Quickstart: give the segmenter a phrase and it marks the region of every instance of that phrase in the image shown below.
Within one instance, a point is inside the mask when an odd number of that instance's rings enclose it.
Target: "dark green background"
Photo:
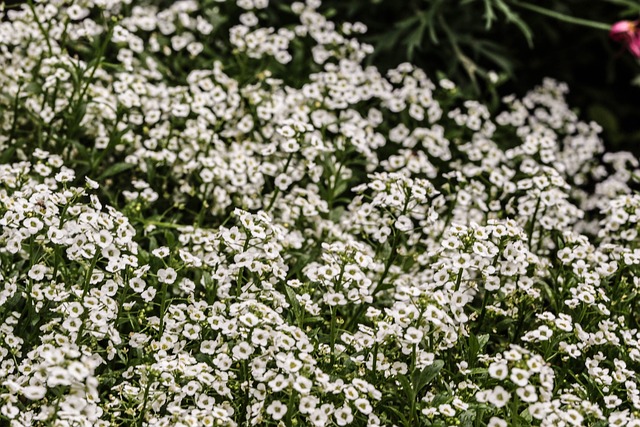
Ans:
[[[632,81],[640,72],[639,62],[622,46],[610,39],[607,31],[565,22],[527,10],[508,0],[501,2],[527,26],[531,34],[532,46],[528,42],[523,30],[495,5],[500,2],[493,0],[378,0],[360,1],[324,0],[323,10],[336,15],[332,18],[338,21],[362,21],[368,26],[369,32],[363,38],[376,46],[376,54],[371,62],[385,70],[404,61],[410,61],[423,68],[433,77],[440,70],[453,80],[482,97],[488,95],[480,77],[475,87],[457,57],[447,35],[447,30],[456,36],[461,51],[485,70],[503,71],[509,78],[497,89],[501,95],[514,93],[522,95],[548,76],[568,83],[570,88],[569,101],[571,107],[578,109],[582,119],[595,120],[604,127],[603,137],[610,150],[626,149],[640,155],[640,87],[632,85]],[[537,0],[530,3],[567,15],[610,25],[621,19],[637,19],[640,11],[640,2],[625,0]],[[491,5],[496,18],[488,30],[486,19],[487,4]],[[432,22],[421,29],[419,17],[428,16]]]

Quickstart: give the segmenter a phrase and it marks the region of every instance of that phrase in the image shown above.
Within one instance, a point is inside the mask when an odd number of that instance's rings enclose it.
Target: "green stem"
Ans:
[[[104,59],[107,46],[111,39],[113,32],[113,25],[110,25],[106,38],[100,46],[98,53],[98,58],[96,63],[92,68],[89,76],[86,83],[83,88],[82,88],[77,101],[76,108],[77,108],[86,94],[88,90],[98,68],[101,66]]]
[[[166,307],[167,284],[168,283],[163,283],[160,291],[161,295],[160,317],[159,328],[159,337],[162,338],[164,327],[164,319]]]
[[[188,225],[182,224],[177,224],[159,221],[151,220],[145,220],[141,222],[146,226],[147,225],[152,225],[164,228],[176,229],[180,229],[186,227],[188,227]]]
[[[100,250],[96,246],[95,252],[90,265],[86,272],[83,288],[83,292],[81,298],[81,304],[83,303],[86,296],[90,288],[90,284],[91,276],[95,268],[100,254]],[[76,344],[79,344],[83,332],[85,328],[87,314],[87,310],[85,308],[82,318],[82,322],[79,329],[78,334],[76,338]]]
[[[336,172],[335,178],[333,183],[330,187],[330,191],[328,194],[329,200],[327,201],[330,211],[333,207],[334,199],[335,199],[335,195],[334,193],[336,189],[338,184],[338,180],[340,179],[343,166],[343,160],[345,159],[341,159],[339,165],[339,166]]]
[[[476,327],[475,332],[476,336],[480,331],[482,326],[482,323],[486,314],[486,309],[488,302],[492,295],[490,292],[485,290],[485,295],[484,295],[480,314],[476,322]]]
[[[390,267],[398,256],[397,249],[399,243],[398,230],[394,228],[393,239],[391,245],[389,256],[386,261],[384,270],[375,288],[371,291],[371,295],[374,296],[379,292],[390,270]],[[363,313],[367,306],[365,304],[361,304],[355,314],[345,326],[344,330],[351,331],[350,327],[356,326],[355,325]],[[411,195],[411,191],[410,187],[407,191],[403,208],[400,216],[405,215],[407,211]]]
[[[541,197],[539,195],[536,205],[531,221],[531,223],[528,232],[528,246],[529,250],[531,250],[532,244],[532,238],[535,226],[535,223],[540,206],[541,201]]]
[[[20,94],[22,87],[22,83],[18,88],[14,102],[13,109],[13,113],[11,129],[9,133],[9,139],[7,144],[10,148],[13,138],[14,140],[14,133],[17,127],[18,112],[19,106],[19,100]]]
[[[376,373],[377,367],[377,360],[378,348],[379,346],[378,341],[375,341],[373,348],[373,355],[372,368],[372,372],[375,379],[377,376],[377,371]]]
[[[412,397],[410,405],[410,411],[409,426],[414,426],[414,419],[417,418],[416,415],[416,397],[418,397],[412,391]]]
[[[196,223],[199,229],[201,226],[205,216],[207,210],[209,206],[209,205],[206,199],[206,195],[208,194],[209,184],[205,184],[203,195],[202,205],[200,210],[196,218]]]
[[[397,233],[395,233],[392,241],[391,250],[389,256],[386,261],[384,270],[375,288],[371,292],[372,296],[375,295],[380,288],[383,284],[389,272],[391,266],[397,255],[396,249],[398,242]],[[345,330],[350,331],[352,326],[355,326],[356,322],[357,322],[367,306],[366,304],[361,304],[355,314],[345,326]]]
[[[238,298],[239,300],[242,291],[244,272],[245,268],[241,267],[238,272],[238,274],[236,282],[236,298]],[[250,238],[249,234],[246,229],[245,231],[244,229],[246,239],[244,243],[242,253],[246,252],[249,246],[249,242]]]
[[[28,5],[34,16],[34,19],[37,25],[45,40],[47,47],[49,55],[51,56],[53,55],[52,48],[49,38],[48,34],[39,18],[32,0],[28,0]]]
[[[453,217],[453,213],[457,205],[457,196],[458,198],[457,192],[451,204],[451,207],[447,212],[444,225],[443,225],[442,229],[439,234],[437,240],[440,241],[447,230],[450,224]]]
[[[463,268],[460,268],[457,275],[454,291],[458,291],[459,290],[462,279]]]
[[[249,398],[250,400],[248,389],[250,385],[249,382],[249,371],[247,361],[243,360],[241,364],[242,374],[242,380],[241,384],[246,384],[246,386],[241,388],[243,392],[243,404],[241,408],[240,415],[241,419],[240,419],[238,424],[242,424],[244,418],[244,424],[248,427],[250,424],[250,419],[246,417],[248,411],[247,408],[249,405]]]
[[[124,304],[126,300],[127,292],[129,288],[127,282],[128,284],[128,272],[127,270],[126,275],[124,285],[123,285],[120,297],[118,301],[118,307],[116,317],[114,324],[116,325],[116,328],[118,328],[120,319],[122,314]]]
[[[289,401],[288,400],[287,411],[285,417],[285,425],[287,426],[291,426],[292,424],[292,418],[294,406],[295,401],[294,400],[295,393],[294,390],[290,390]]]
[[[153,381],[153,376],[150,372],[147,379],[147,381],[148,381],[145,388],[143,404],[138,421],[138,425],[141,426],[144,424],[144,418],[146,410],[149,394],[151,385]]]
[[[330,334],[330,340],[331,366],[333,366],[335,362],[335,356],[334,352],[335,346],[335,340],[336,318],[336,310],[333,308],[330,309],[331,313]]]
[[[449,41],[457,58],[467,73],[475,88],[477,84],[476,78],[476,74],[479,68],[477,64],[466,55],[462,51],[459,46],[456,36],[446,23],[447,22],[439,15],[439,21],[446,34]]]
[[[265,211],[269,212],[273,206],[278,195],[280,191],[281,190],[277,187],[276,187],[272,195],[270,202]],[[282,172],[284,174],[286,173],[292,160],[293,156],[294,153],[290,153],[290,154],[287,159],[286,163]]]
[[[523,327],[525,322],[526,314],[523,313],[524,309],[523,305],[518,304],[517,306],[518,310],[518,320],[515,328],[510,342],[515,344],[519,341],[519,337],[518,336]]]
[[[179,230],[188,227],[194,227],[194,225],[188,224],[179,224],[160,221],[152,220],[141,220],[140,223],[145,226],[149,225],[153,225],[159,227]],[[213,228],[201,227],[197,227],[198,229],[203,230],[213,230]]]
[[[579,25],[601,30],[610,31],[611,25],[609,24],[592,21],[563,14],[549,9],[525,2],[523,2],[516,0],[511,0],[511,3],[522,8],[553,18],[557,20],[577,25]]]

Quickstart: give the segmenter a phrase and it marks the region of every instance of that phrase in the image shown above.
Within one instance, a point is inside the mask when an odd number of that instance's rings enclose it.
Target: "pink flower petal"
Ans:
[[[629,50],[636,58],[640,58],[640,34],[636,33],[631,39],[627,46]]]
[[[617,37],[626,35],[633,32],[634,28],[634,24],[630,21],[619,21],[613,24],[610,30],[611,37]]]

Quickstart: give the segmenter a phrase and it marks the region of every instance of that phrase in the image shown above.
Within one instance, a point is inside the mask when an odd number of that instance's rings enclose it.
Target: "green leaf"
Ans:
[[[406,376],[402,375],[398,375],[398,380],[401,384],[406,397],[409,401],[411,401],[416,398],[415,397],[414,390]]]
[[[466,43],[478,54],[484,56],[496,65],[509,76],[513,76],[513,64],[508,53],[506,53],[503,47],[488,40],[473,40]]]
[[[481,334],[483,335],[479,335],[477,338],[479,345],[479,349],[481,352],[488,343],[490,338],[488,334]]]
[[[604,106],[599,104],[593,104],[588,109],[588,117],[600,124],[607,132],[618,133],[620,128],[618,120],[614,114],[608,109]]]
[[[427,385],[432,382],[444,366],[444,361],[440,360],[435,360],[432,365],[425,367],[422,371],[418,371],[414,372],[413,376],[414,388],[415,396]]]
[[[30,323],[32,328],[36,326],[37,326],[40,321],[41,317],[38,313],[34,313],[30,320]]]
[[[396,408],[391,406],[384,406],[383,408],[384,412],[389,412],[394,414],[401,421],[400,425],[407,425],[407,420],[404,414]]]
[[[492,27],[492,23],[496,18],[491,1],[492,0],[484,0],[485,8],[485,15],[484,13],[485,21],[485,29],[488,30]]]
[[[473,426],[473,424],[477,417],[477,412],[473,409],[469,409],[459,415],[460,425],[464,427],[469,427]]]
[[[420,18],[418,27],[410,33],[410,35],[406,38],[407,50],[407,56],[410,61],[413,60],[413,54],[416,48],[418,48],[423,45],[423,38],[424,32],[426,28],[427,21],[424,16],[425,15],[420,15]]]
[[[394,25],[398,28],[406,30],[414,26],[414,24],[418,22],[420,20],[420,16],[419,15],[415,15],[408,18],[398,22]]]
[[[172,231],[166,230],[164,234],[167,246],[170,248],[175,248],[176,246],[175,237]]]
[[[154,250],[158,247],[158,243],[156,238],[154,236],[150,236],[149,239],[149,246],[148,251],[150,252]]]
[[[348,187],[348,181],[344,180],[340,180],[336,185],[336,186],[333,191],[333,196],[334,198],[342,194]]]
[[[118,174],[133,168],[137,165],[128,163],[117,163],[106,169],[97,179],[98,182],[104,179]]]
[[[475,334],[471,333],[470,332],[469,341],[469,352],[468,356],[469,358],[468,360],[470,364],[473,364],[478,354],[479,350],[479,345],[478,340]]]
[[[527,24],[521,19],[517,13],[512,11],[510,7],[502,0],[495,0],[498,7],[503,13],[509,22],[514,24],[519,27],[522,33],[527,41],[528,46],[531,48],[533,47],[533,36],[531,31]]]
[[[296,294],[290,286],[286,285],[284,286],[287,297],[287,300],[292,308],[292,310],[298,324],[302,324],[301,318],[302,312],[299,302],[296,297]]]
[[[548,298],[554,308],[556,308],[557,304],[555,296],[553,291],[547,282],[542,282],[543,287]]]
[[[442,5],[443,0],[436,0],[432,2],[432,3],[430,8],[423,15],[426,22],[429,33],[429,37],[434,44],[438,44],[439,40],[436,33],[436,15],[440,16],[439,10],[441,3]]]
[[[431,406],[435,407],[445,403],[449,402],[451,397],[448,393],[444,392],[436,395],[431,402]]]
[[[4,164],[9,163],[10,159],[12,159],[15,153],[18,146],[14,144],[14,145],[11,146],[3,150],[2,154],[0,156],[0,164]]]
[[[342,217],[344,215],[345,209],[342,205],[330,211],[329,215],[329,219],[334,222],[338,222]]]

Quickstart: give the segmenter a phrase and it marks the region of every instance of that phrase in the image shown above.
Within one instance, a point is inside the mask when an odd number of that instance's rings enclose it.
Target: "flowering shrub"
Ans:
[[[468,98],[448,79],[435,80],[406,62],[385,74],[363,63],[372,48],[356,38],[367,30],[361,23],[335,23],[319,12],[320,1],[269,4],[267,0],[149,2],[87,0],[72,2],[61,0],[22,4],[1,13],[0,174],[0,419],[10,426],[244,426],[248,425],[375,426],[640,425],[638,301],[640,250],[637,245],[640,199],[634,193],[640,164],[630,153],[604,153],[597,123],[585,123],[565,104],[566,85],[547,79],[523,98],[505,97],[497,110]]]

